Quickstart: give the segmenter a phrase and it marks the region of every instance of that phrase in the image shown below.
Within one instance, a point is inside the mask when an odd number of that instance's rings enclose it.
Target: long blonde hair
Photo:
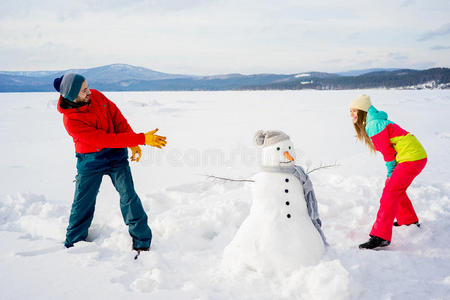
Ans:
[[[366,144],[372,152],[376,152],[375,148],[372,142],[365,129],[366,124],[367,112],[358,109],[357,112],[357,120],[355,124],[354,122],[354,126],[357,136],[357,138],[362,142]]]

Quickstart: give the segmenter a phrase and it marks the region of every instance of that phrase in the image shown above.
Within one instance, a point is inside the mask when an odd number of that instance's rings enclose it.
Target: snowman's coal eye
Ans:
[[[281,150],[280,149],[280,147],[277,147],[277,151]]]
[[[289,149],[291,149],[291,146],[289,146]]]

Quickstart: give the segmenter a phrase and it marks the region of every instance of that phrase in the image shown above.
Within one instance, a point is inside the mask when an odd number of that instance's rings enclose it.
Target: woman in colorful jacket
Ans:
[[[360,245],[359,249],[371,249],[390,245],[393,226],[409,225],[414,224],[420,226],[418,219],[411,202],[406,193],[407,189],[414,179],[425,167],[427,160],[427,155],[424,149],[416,137],[388,119],[386,113],[378,110],[371,104],[370,97],[366,95],[361,95],[350,103],[350,113],[358,139],[366,144],[373,152],[378,151],[382,153],[387,166],[387,177],[381,198],[376,220],[372,228],[369,241]]]

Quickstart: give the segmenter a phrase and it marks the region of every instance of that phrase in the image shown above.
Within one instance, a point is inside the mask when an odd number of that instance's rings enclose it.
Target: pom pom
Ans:
[[[262,146],[264,143],[265,138],[265,134],[264,131],[260,130],[258,130],[255,135],[254,138],[255,144],[258,146]]]
[[[62,76],[58,78],[53,79],[55,80],[54,81],[53,85],[56,91],[60,92],[60,88],[61,82],[63,78],[63,76]]]

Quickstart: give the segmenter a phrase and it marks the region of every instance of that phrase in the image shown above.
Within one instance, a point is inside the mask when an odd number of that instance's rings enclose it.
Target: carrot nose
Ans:
[[[288,151],[286,151],[285,153],[284,151],[284,156],[290,161],[294,161],[294,158],[290,155]]]

